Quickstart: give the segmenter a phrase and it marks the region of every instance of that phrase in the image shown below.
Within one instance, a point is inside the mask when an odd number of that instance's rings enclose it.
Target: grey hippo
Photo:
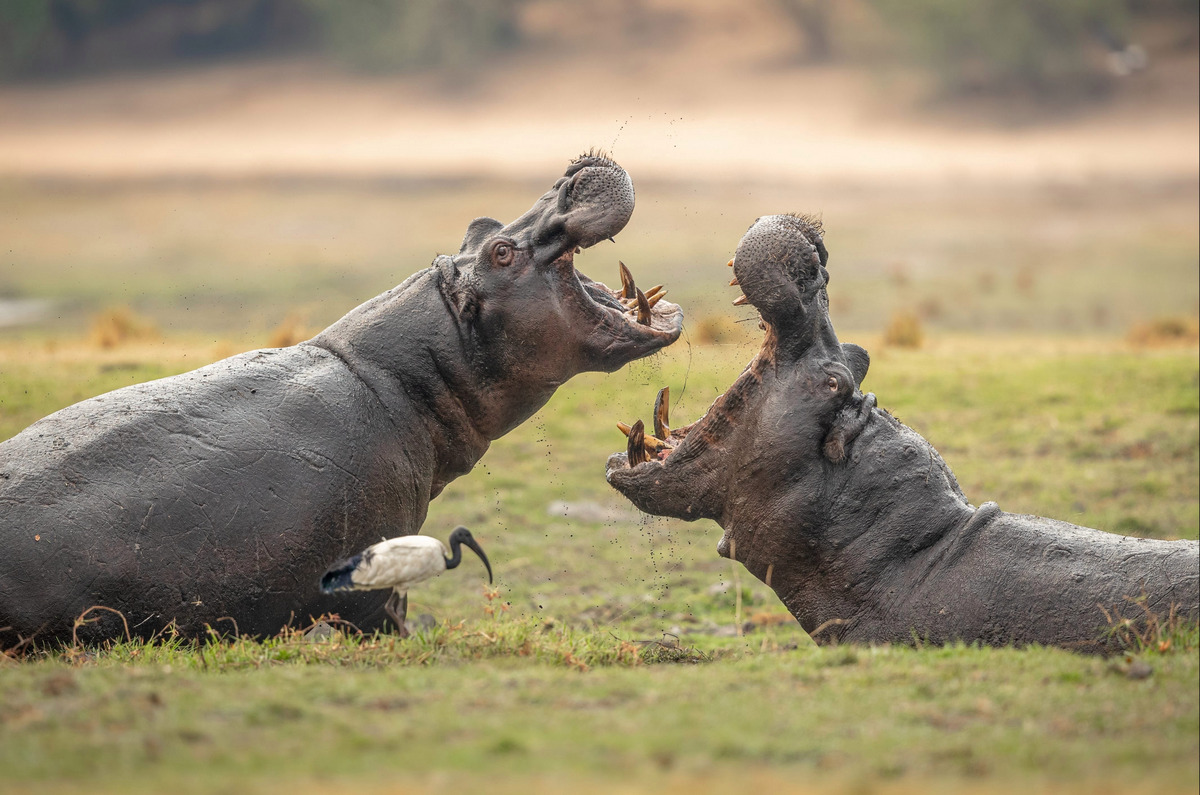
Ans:
[[[682,311],[656,291],[612,290],[575,269],[575,254],[622,231],[634,211],[634,187],[626,171],[601,153],[577,158],[530,210],[509,224],[482,217],[470,222],[457,255],[442,255],[398,286],[364,303],[311,339],[291,347],[247,352],[180,375],[125,388],[61,409],[0,445],[0,645],[70,639],[75,619],[95,604],[120,611],[133,633],[146,638],[169,627],[192,637],[212,626],[260,636],[332,611],[366,631],[384,626],[386,593],[322,595],[317,585],[330,563],[381,539],[418,533],[432,501],[450,481],[470,471],[493,442],[531,416],[572,376],[585,371],[611,371],[674,342],[681,332]],[[96,610],[78,638],[89,642],[124,635],[121,618]]]
[[[865,349],[839,342],[829,317],[827,253],[819,223],[801,216],[779,215],[759,218],[740,241],[733,260],[735,282],[759,313],[766,334],[760,350],[733,385],[693,425],[671,430],[663,399],[656,408],[653,434],[639,422],[628,430],[627,451],[609,457],[606,479],[644,512],[692,520],[711,519],[724,528],[717,552],[737,561],[771,588],[817,642],[978,642],[994,645],[1046,644],[1097,651],[1112,647],[1105,610],[1142,615],[1127,599],[1142,599],[1146,610],[1197,620],[1200,547],[1196,541],[1167,541],[1125,537],[1050,519],[1004,512],[993,502],[972,506],[941,456],[924,438],[875,405],[875,397],[859,389],[870,362]]]

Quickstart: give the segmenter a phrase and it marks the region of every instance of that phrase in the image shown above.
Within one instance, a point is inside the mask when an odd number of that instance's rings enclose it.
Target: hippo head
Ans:
[[[870,361],[865,349],[839,343],[828,318],[826,252],[819,223],[801,215],[776,215],[758,218],[743,237],[730,264],[736,276],[732,283],[745,292],[734,304],[751,304],[759,312],[766,335],[761,350],[733,385],[692,426],[669,428],[668,390],[661,391],[655,405],[653,435],[640,422],[621,426],[628,436],[626,451],[608,458],[607,480],[644,511],[687,519],[710,518],[724,525],[769,506],[797,482],[843,464],[847,447],[861,429],[861,418],[868,415],[874,400],[858,391]]]
[[[622,288],[614,290],[586,276],[575,268],[575,255],[599,242],[611,239],[625,227],[634,210],[634,187],[628,174],[604,154],[590,153],[576,159],[529,211],[507,225],[490,218],[478,218],[469,225],[460,250],[452,259],[453,277],[445,280],[443,289],[461,320],[466,321],[496,366],[524,366],[527,387],[537,383],[559,385],[573,375],[584,371],[612,371],[637,358],[651,354],[678,339],[682,326],[682,310],[662,298],[661,286],[642,293],[622,264]]]

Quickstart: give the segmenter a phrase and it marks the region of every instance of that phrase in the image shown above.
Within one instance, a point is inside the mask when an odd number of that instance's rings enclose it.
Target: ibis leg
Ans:
[[[407,638],[409,634],[407,629],[405,620],[407,609],[407,593],[402,594],[394,590],[385,604],[384,609],[395,625],[397,633],[402,638]]]

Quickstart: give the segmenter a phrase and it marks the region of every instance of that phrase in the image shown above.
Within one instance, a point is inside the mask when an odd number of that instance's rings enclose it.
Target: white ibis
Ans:
[[[345,590],[375,590],[391,588],[393,592],[384,609],[397,627],[402,638],[408,635],[404,619],[398,609],[411,586],[459,565],[462,559],[461,546],[468,546],[482,559],[492,583],[492,571],[487,557],[468,529],[460,525],[448,537],[449,557],[446,545],[432,536],[412,535],[388,539],[369,547],[359,554],[334,564],[321,578],[320,587],[325,594]]]

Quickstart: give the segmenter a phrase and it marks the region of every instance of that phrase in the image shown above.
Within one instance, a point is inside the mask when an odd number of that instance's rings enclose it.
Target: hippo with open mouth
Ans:
[[[172,625],[185,636],[203,633],[207,625],[258,635],[275,633],[290,622],[334,611],[364,630],[382,626],[385,594],[322,595],[316,586],[329,564],[382,538],[419,532],[429,503],[453,479],[470,471],[489,445],[535,413],[567,379],[583,371],[611,371],[673,343],[681,332],[682,312],[657,288],[643,293],[623,266],[621,290],[612,290],[575,269],[575,254],[622,231],[634,209],[633,182],[622,168],[602,154],[580,156],[526,214],[508,224],[482,217],[469,224],[460,250],[355,309],[315,337],[292,347],[245,353],[181,375],[123,389],[78,403],[41,420],[0,445],[0,608],[1,644],[70,639],[75,619],[95,604],[120,611],[132,632],[145,638]],[[120,617],[98,610],[78,637],[89,641],[124,635]]]
[[[690,520],[711,518],[725,530],[717,548],[771,587],[816,642],[981,642],[994,645],[1037,643],[1100,651],[1115,641],[1105,638],[1106,608],[1138,613],[1125,599],[1143,597],[1146,609],[1197,619],[1200,546],[1194,541],[1164,541],[1124,537],[1049,519],[1003,512],[993,503],[971,506],[947,465],[928,442],[875,405],[875,397],[858,390],[870,360],[863,348],[838,342],[828,315],[826,252],[819,224],[802,216],[782,215],[759,218],[741,240],[731,264],[744,298],[760,312],[766,339],[755,359],[698,422],[671,430],[664,392],[656,403],[652,433],[640,421],[627,427],[627,450],[608,458],[607,481],[645,512]]]

